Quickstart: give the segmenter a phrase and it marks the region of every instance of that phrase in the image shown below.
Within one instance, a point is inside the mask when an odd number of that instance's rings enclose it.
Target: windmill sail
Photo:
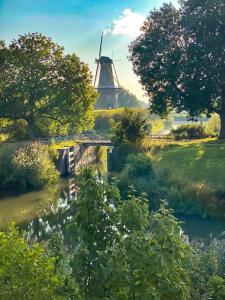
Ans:
[[[117,106],[117,102],[118,90],[120,89],[117,74],[115,70],[115,67],[112,59],[106,56],[101,56],[102,50],[103,39],[103,35],[102,33],[101,38],[99,52],[99,57],[96,61],[97,65],[94,83],[95,87],[98,78],[98,83],[97,87],[96,87],[99,94],[99,97],[96,104],[96,108],[99,109],[105,109],[116,108]]]

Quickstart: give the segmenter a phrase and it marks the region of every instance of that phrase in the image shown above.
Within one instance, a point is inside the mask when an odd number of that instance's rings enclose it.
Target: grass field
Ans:
[[[182,180],[183,179],[198,183],[204,183],[213,189],[217,189],[225,191],[225,142],[217,142],[213,141],[204,141],[182,142],[169,144],[163,149],[157,152],[153,157],[155,167],[159,167],[168,168],[173,176],[177,177]]]

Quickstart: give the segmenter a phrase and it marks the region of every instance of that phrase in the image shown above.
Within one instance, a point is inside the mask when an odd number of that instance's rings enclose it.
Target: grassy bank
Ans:
[[[188,180],[195,183],[202,183],[207,185],[214,189],[225,190],[225,178],[224,174],[225,166],[225,142],[216,142],[212,140],[201,141],[183,142],[167,144],[165,148],[157,152],[153,157],[153,163],[156,168],[166,168],[171,171],[172,175],[179,178]]]
[[[187,142],[181,142],[163,143],[153,146],[151,150],[153,166],[157,176],[156,190],[158,191],[160,198],[168,200],[169,204],[176,212],[189,215],[201,215],[203,218],[208,216],[213,217],[225,218],[225,180],[224,176],[225,164],[225,142],[218,142],[212,139]]]
[[[159,199],[165,199],[169,205],[177,213],[188,215],[196,215],[204,217],[213,217],[225,219],[225,180],[224,176],[225,164],[225,142],[218,142],[214,139],[207,139],[188,142],[173,142],[145,140],[142,148],[135,152],[131,150],[127,153],[132,153],[135,155],[129,159],[124,158],[121,172],[119,176],[119,185],[122,195],[128,191],[130,186],[134,187],[138,194],[146,193],[149,201],[149,205],[150,209],[157,209],[159,203]]]

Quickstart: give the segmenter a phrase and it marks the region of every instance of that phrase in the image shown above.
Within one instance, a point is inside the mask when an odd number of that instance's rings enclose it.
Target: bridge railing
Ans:
[[[42,143],[49,143],[54,140],[55,141],[57,142],[66,141],[82,142],[89,141],[111,141],[110,137],[106,135],[102,135],[82,134],[76,134],[76,135],[58,136],[57,136],[50,138],[39,138],[34,141],[36,141]]]
[[[69,141],[73,141],[79,143],[91,141],[94,142],[94,141],[99,142],[111,142],[111,139],[109,135],[95,134],[97,135],[89,134],[76,134],[74,135],[61,136],[57,136],[50,138],[40,138],[35,140],[35,141],[48,144],[49,143],[54,140],[54,141],[58,142]],[[150,135],[147,137],[153,140],[171,140],[175,138],[171,135]]]

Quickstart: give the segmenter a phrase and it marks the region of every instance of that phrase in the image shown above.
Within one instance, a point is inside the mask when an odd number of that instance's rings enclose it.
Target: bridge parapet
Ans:
[[[57,136],[50,138],[40,138],[36,139],[37,142],[44,143],[49,143],[53,140],[57,142],[69,141],[73,141],[79,143],[83,143],[83,142],[87,143],[88,141],[97,143],[101,144],[101,142],[105,142],[112,143],[110,138],[106,135],[100,135],[82,134],[76,134],[76,135],[58,136]]]

